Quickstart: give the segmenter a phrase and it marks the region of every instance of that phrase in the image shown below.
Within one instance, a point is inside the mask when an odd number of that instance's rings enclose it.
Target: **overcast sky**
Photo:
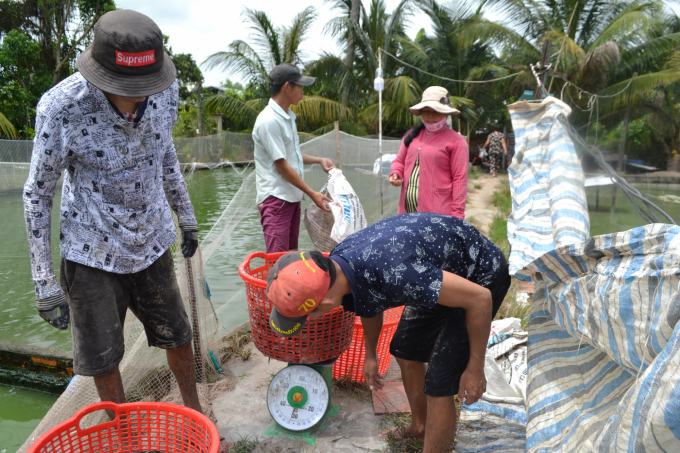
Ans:
[[[248,2],[241,0],[222,1],[208,0],[116,0],[116,5],[120,8],[136,10],[152,18],[159,26],[163,33],[170,36],[170,43],[174,53],[191,53],[199,65],[211,54],[219,51],[226,50],[229,43],[237,39],[248,40],[249,31],[241,16],[244,5],[265,11],[276,25],[289,25],[295,15],[308,6],[315,6],[318,16],[303,45],[309,60],[325,51],[340,55],[340,50],[332,38],[323,34],[323,26],[335,16],[328,6],[321,0],[298,0],[291,2],[276,0],[261,0]],[[429,19],[421,13],[413,17],[408,33],[412,38],[422,28],[430,29]],[[229,77],[219,70],[206,71],[202,68],[206,80],[205,85],[217,85]],[[385,0],[389,13],[399,4],[400,0]],[[370,0],[362,0],[365,6],[369,6]],[[232,80],[237,81],[239,77],[229,76]]]

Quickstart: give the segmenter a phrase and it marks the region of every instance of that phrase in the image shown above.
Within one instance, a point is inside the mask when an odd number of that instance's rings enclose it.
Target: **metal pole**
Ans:
[[[380,206],[381,220],[384,214],[383,195],[382,163],[382,155],[383,157],[382,148],[382,90],[379,90],[379,152],[380,158],[379,162],[380,166],[379,175],[380,197]],[[380,48],[378,51],[378,60],[379,68],[382,69],[382,53]]]
[[[341,155],[339,128],[339,122],[335,120],[334,125],[335,132],[336,146],[336,150],[338,161],[338,167],[342,172],[343,170],[343,165]]]

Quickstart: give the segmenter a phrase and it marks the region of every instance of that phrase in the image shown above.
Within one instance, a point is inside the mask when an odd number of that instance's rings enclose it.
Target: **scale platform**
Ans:
[[[310,433],[318,427],[330,412],[331,407],[332,375],[333,365],[337,358],[326,362],[315,364],[289,364],[275,375],[270,384],[267,393],[267,405],[270,413],[277,427],[303,437],[309,437]]]

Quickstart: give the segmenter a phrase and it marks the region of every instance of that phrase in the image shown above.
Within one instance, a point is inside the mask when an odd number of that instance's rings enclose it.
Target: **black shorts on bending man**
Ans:
[[[269,324],[275,332],[285,336],[297,335],[304,326],[308,316],[320,317],[339,305],[360,315],[365,333],[366,357],[363,374],[371,388],[381,389],[384,377],[378,371],[377,345],[382,325],[382,313],[391,308],[406,305],[390,349],[400,364],[404,385],[413,415],[412,425],[394,432],[396,438],[417,437],[425,440],[425,452],[447,451],[456,428],[457,418],[454,395],[468,405],[476,402],[485,390],[484,362],[491,322],[511,285],[507,262],[499,248],[468,223],[458,218],[428,213],[416,213],[396,216],[379,222],[348,237],[326,258],[318,252],[292,252],[280,258],[268,275],[268,296],[275,306]]]

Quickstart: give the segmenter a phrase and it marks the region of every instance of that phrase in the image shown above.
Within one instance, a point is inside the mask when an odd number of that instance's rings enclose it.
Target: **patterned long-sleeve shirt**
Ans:
[[[129,122],[120,116],[102,92],[76,72],[46,93],[38,103],[34,144],[29,176],[24,187],[23,196],[33,279],[38,300],[50,297],[60,290],[53,268],[50,244],[50,220],[53,198],[60,175],[65,169],[60,214],[60,234],[61,256],[68,260],[114,273],[125,274],[138,272],[149,266],[174,243],[176,234],[170,209],[176,210],[181,227],[197,224],[186,186],[181,173],[172,138],[172,131],[177,118],[178,100],[178,87],[176,83],[163,92],[149,97],[143,115],[136,122]]]
[[[396,173],[403,181],[398,211],[399,214],[406,213],[406,197],[415,163],[419,162],[418,188],[417,193],[417,212],[430,212],[453,216],[464,219],[467,194],[467,177],[469,157],[468,144],[462,136],[447,126],[435,132],[430,132],[425,129],[406,147],[403,142],[397,156],[393,162],[390,173]]]

